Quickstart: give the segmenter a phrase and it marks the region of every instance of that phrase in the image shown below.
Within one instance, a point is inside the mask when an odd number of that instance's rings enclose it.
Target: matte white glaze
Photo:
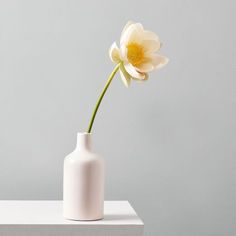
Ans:
[[[97,220],[103,218],[104,192],[104,159],[96,153],[92,152],[91,147],[91,134],[87,133],[78,133],[77,138],[77,145],[75,150],[65,158],[64,163],[63,191],[63,201],[64,217],[68,219],[79,220]]]

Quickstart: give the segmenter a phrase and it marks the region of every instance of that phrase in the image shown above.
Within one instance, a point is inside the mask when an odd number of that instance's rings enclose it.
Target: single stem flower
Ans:
[[[105,94],[114,77],[116,73],[119,69],[120,68],[120,64],[117,64],[116,66],[110,75],[106,83],[102,92],[99,97],[93,112],[88,128],[87,132],[90,133],[94,122],[94,120],[96,116],[98,109]]]
[[[121,78],[127,88],[129,86],[132,80],[146,81],[148,78],[148,73],[155,69],[159,69],[166,65],[169,60],[165,57],[155,53],[161,48],[161,42],[156,34],[148,30],[144,30],[143,26],[139,23],[134,23],[130,21],[126,25],[123,30],[121,34],[120,43],[120,49],[115,42],[114,42],[110,48],[109,53],[111,59],[116,65],[109,77],[102,92],[99,97],[93,112],[87,131],[88,133],[92,133],[91,132],[93,125],[98,109],[105,94],[114,77],[119,70]]]

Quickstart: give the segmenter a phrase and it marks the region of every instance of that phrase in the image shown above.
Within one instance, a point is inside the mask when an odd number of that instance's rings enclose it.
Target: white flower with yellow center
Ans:
[[[120,49],[114,41],[110,49],[109,53],[111,60],[115,63],[120,63],[120,71],[121,77],[125,85],[128,87],[132,79],[137,80],[143,81],[148,79],[148,73],[155,69],[159,69],[168,63],[168,59],[165,57],[155,53],[160,49],[161,45],[159,38],[156,34],[143,28],[142,24],[138,23],[128,22],[124,28],[121,35],[120,44]]]
[[[105,94],[117,72],[120,71],[121,77],[124,83],[128,87],[132,79],[135,80],[144,81],[148,79],[148,73],[155,69],[161,68],[168,63],[168,59],[165,57],[155,53],[160,49],[161,45],[160,41],[157,35],[150,31],[144,30],[142,25],[139,23],[128,22],[124,28],[121,35],[120,43],[120,47],[119,49],[115,42],[112,45],[109,51],[110,58],[116,65],[109,77],[98,99],[91,117],[87,131],[88,133],[92,133],[91,132],[93,125],[97,112]]]

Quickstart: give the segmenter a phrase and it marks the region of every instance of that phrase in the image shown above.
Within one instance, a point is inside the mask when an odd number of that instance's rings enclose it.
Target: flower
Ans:
[[[121,34],[120,43],[120,47],[119,49],[115,41],[110,48],[109,53],[111,60],[115,63],[120,63],[120,73],[122,80],[127,87],[129,86],[132,79],[137,80],[144,81],[148,79],[148,73],[156,69],[161,68],[168,63],[168,58],[155,53],[161,48],[161,42],[156,34],[143,28],[142,24],[132,22],[128,22],[125,26]]]

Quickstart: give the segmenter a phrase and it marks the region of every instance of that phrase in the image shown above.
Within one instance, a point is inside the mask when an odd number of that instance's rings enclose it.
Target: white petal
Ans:
[[[153,53],[159,50],[161,46],[161,44],[159,40],[149,40],[145,39],[144,41],[143,39],[142,45],[144,49],[145,52],[148,53]]]
[[[166,65],[169,61],[169,59],[163,56],[154,54],[150,57],[151,62],[153,65],[155,69],[159,69]]]
[[[120,47],[120,57],[122,61],[128,61],[127,56],[127,50],[128,52],[126,45],[122,44]]]
[[[124,27],[122,31],[121,36],[122,38],[122,36],[126,30],[127,30],[130,25],[134,24],[136,23],[132,21],[128,21]]]
[[[136,67],[134,67],[129,63],[125,64],[124,63],[124,67],[128,74],[133,78],[141,80],[145,79],[145,74],[141,73],[138,72],[135,68]]]
[[[123,82],[126,87],[130,87],[129,86],[131,82],[131,79],[129,74],[123,69],[122,70],[122,65],[120,68],[120,75]]]
[[[141,79],[137,79],[132,77],[132,79],[138,81],[138,82],[142,82],[148,80],[149,76],[148,73],[143,73],[144,75],[144,79],[140,80]]]
[[[121,37],[120,41],[120,45],[125,44],[123,45],[127,45],[129,42],[133,42],[140,43],[142,41],[142,37],[141,36],[144,30],[143,31],[143,26],[139,23],[134,23],[136,24],[131,24],[124,32]]]
[[[111,46],[109,51],[109,55],[111,59],[113,62],[118,63],[120,60],[120,51],[115,41]]]
[[[142,73],[146,73],[152,71],[154,68],[153,64],[149,62],[145,63],[144,63],[136,68],[136,70]]]
[[[144,40],[149,40],[160,41],[158,36],[153,32],[152,31],[144,30],[143,35],[142,35]]]

